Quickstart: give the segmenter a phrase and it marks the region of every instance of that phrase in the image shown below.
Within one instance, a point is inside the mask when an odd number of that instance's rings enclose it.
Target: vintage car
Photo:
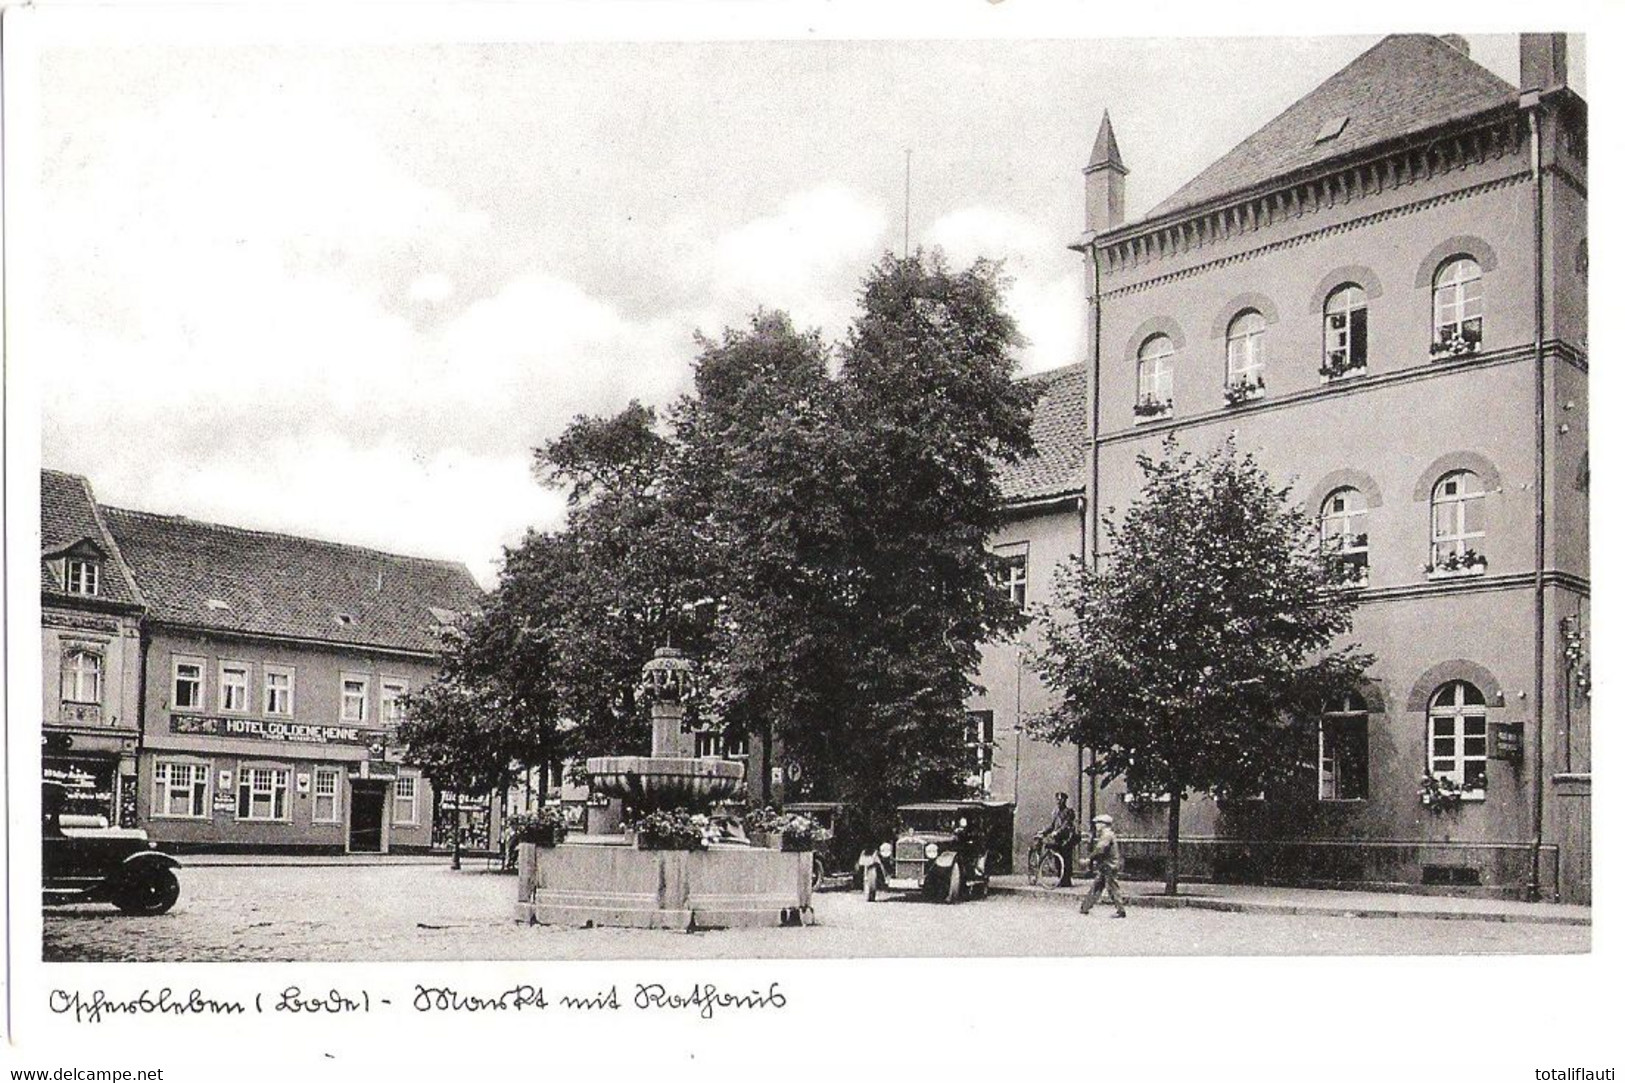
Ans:
[[[830,888],[847,888],[861,880],[861,870],[858,864],[861,849],[855,840],[849,823],[845,803],[825,801],[786,802],[783,812],[807,818],[830,833],[830,838],[815,845],[813,860],[813,889]]]
[[[901,828],[894,841],[883,842],[860,858],[864,898],[873,902],[880,890],[918,890],[950,904],[967,897],[986,897],[990,876],[1010,873],[1014,808],[1009,802],[973,801],[939,801],[900,806],[898,811]]]
[[[171,909],[179,897],[181,887],[174,871],[180,864],[174,857],[159,851],[143,830],[111,828],[99,817],[73,816],[63,814],[64,790],[58,783],[45,782],[42,798],[42,862],[43,900],[46,906],[109,901],[127,914],[161,914]]]

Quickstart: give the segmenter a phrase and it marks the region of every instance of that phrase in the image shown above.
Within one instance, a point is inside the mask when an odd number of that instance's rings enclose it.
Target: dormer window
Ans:
[[[65,588],[68,593],[86,596],[95,596],[99,594],[99,566],[96,562],[80,558],[68,558],[65,563]]]
[[[335,621],[341,627],[347,627],[353,625],[356,619],[353,614],[346,612],[339,612],[335,614]]]
[[[1335,139],[1343,132],[1350,118],[1347,114],[1340,114],[1329,118],[1324,122],[1318,132],[1315,140],[1317,144]]]

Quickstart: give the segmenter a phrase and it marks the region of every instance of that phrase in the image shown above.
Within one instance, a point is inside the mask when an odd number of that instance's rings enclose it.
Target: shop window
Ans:
[[[159,760],[155,762],[152,813],[153,817],[172,818],[208,818],[209,764]]]
[[[361,723],[367,720],[367,682],[365,677],[345,675],[341,679],[341,717],[343,721]]]
[[[201,710],[203,706],[203,682],[204,666],[200,660],[175,659],[173,670],[173,682],[171,702],[175,710]]]
[[[266,666],[264,674],[264,714],[272,716],[291,716],[293,712],[294,675],[292,668]]]
[[[1435,274],[1433,293],[1433,342],[1431,352],[1436,357],[1467,355],[1476,352],[1482,339],[1483,311],[1482,273],[1479,263],[1469,256],[1459,256],[1444,262]]]
[[[1017,546],[1003,546],[995,549],[995,558],[998,563],[1000,587],[1011,602],[1019,608],[1026,609],[1028,582],[1028,546],[1024,543]]]
[[[1431,577],[1479,574],[1488,566],[1483,549],[1485,535],[1483,486],[1477,474],[1467,469],[1446,473],[1434,486],[1431,502],[1432,537],[1429,563],[1426,570]]]
[[[1368,797],[1368,715],[1365,703],[1358,695],[1349,694],[1323,714],[1320,725],[1319,742],[1320,777],[1319,796],[1322,801],[1363,800]]]
[[[62,702],[100,705],[102,698],[103,659],[98,653],[86,650],[73,650],[64,655],[62,662],[60,691]]]
[[[1258,311],[1249,309],[1237,315],[1230,323],[1226,336],[1226,354],[1227,364],[1225,388],[1226,398],[1232,405],[1260,396],[1264,388],[1264,341],[1266,320]]]
[[[1367,366],[1367,311],[1365,290],[1358,285],[1350,283],[1339,287],[1328,296],[1324,308],[1324,351],[1320,375],[1328,381],[1364,373]]]
[[[249,711],[249,668],[245,663],[224,662],[220,663],[219,686],[220,709],[224,712],[243,713]]]
[[[1476,685],[1463,681],[1455,681],[1442,686],[1431,699],[1428,724],[1428,773],[1438,778],[1448,778],[1461,788],[1465,797],[1483,798],[1487,780],[1487,753],[1488,731],[1485,698]]]
[[[322,766],[314,772],[312,821],[322,823],[339,823],[339,770]]]
[[[99,594],[99,566],[96,562],[84,559],[68,558],[65,563],[65,586],[68,593],[87,596],[95,596]]]
[[[1342,580],[1352,585],[1363,585],[1368,581],[1369,563],[1369,538],[1367,524],[1367,500],[1358,488],[1344,487],[1335,490],[1326,497],[1320,510],[1320,528],[1323,550],[1335,560]]]
[[[238,789],[237,818],[244,820],[268,820],[279,821],[287,819],[288,770],[280,768],[244,767],[238,770]]]
[[[1138,350],[1137,395],[1134,412],[1138,418],[1153,418],[1171,412],[1173,375],[1174,345],[1168,335],[1158,334],[1148,337]]]
[[[401,775],[395,782],[393,805],[393,822],[398,824],[413,825],[417,824],[417,777]]]

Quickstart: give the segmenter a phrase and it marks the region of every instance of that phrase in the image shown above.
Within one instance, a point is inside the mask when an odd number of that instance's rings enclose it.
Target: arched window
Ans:
[[[61,699],[65,702],[96,704],[101,703],[102,658],[92,651],[76,650],[66,654],[63,659],[61,674]]]
[[[1368,580],[1369,540],[1367,529],[1367,500],[1358,488],[1343,487],[1334,490],[1325,499],[1320,510],[1321,537],[1324,550],[1340,560],[1345,581],[1362,584]]]
[[[1368,794],[1368,712],[1364,700],[1357,694],[1351,693],[1327,707],[1321,719],[1319,741],[1320,782],[1319,795],[1321,800],[1365,800]]]
[[[1483,309],[1482,274],[1479,263],[1470,256],[1458,256],[1444,262],[1435,274],[1433,296],[1434,339],[1432,349],[1434,356],[1456,356],[1475,352],[1482,338]]]
[[[1482,795],[1487,779],[1487,711],[1483,694],[1476,686],[1465,681],[1455,681],[1442,686],[1432,697],[1428,720],[1428,773],[1439,778],[1449,778],[1466,792]]]
[[[1174,345],[1170,337],[1164,334],[1155,334],[1145,339],[1138,352],[1138,389],[1135,414],[1144,417],[1153,417],[1172,411],[1172,393]]]
[[[1478,475],[1466,469],[1445,474],[1434,486],[1431,503],[1432,539],[1429,571],[1436,573],[1469,573],[1482,570],[1488,563],[1482,550],[1484,536],[1484,491]]]
[[[1231,322],[1226,334],[1227,368],[1226,386],[1230,389],[1245,390],[1263,388],[1265,318],[1258,311],[1249,309],[1237,315]]]
[[[1365,372],[1367,363],[1367,314],[1365,290],[1357,284],[1347,283],[1334,290],[1327,298],[1324,307],[1324,351],[1321,375],[1328,380]]]

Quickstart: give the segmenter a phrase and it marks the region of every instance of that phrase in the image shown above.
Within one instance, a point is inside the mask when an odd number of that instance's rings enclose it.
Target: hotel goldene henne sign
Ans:
[[[332,744],[369,746],[382,742],[388,734],[384,731],[345,725],[324,725],[264,719],[213,716],[198,716],[173,714],[170,721],[170,729],[173,734],[193,735],[314,744]]]

